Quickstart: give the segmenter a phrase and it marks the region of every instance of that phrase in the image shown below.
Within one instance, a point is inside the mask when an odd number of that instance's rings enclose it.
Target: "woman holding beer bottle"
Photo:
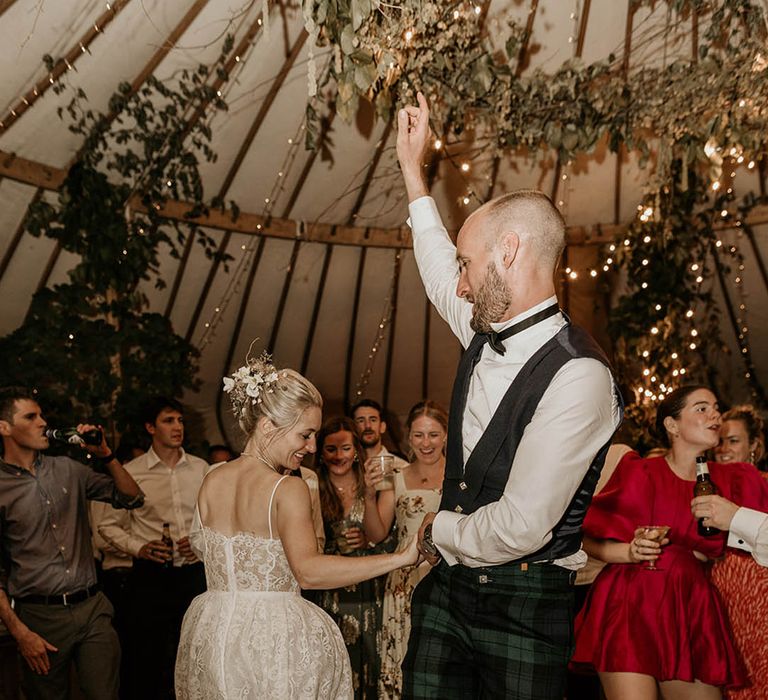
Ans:
[[[682,699],[713,700],[721,697],[721,688],[740,687],[748,679],[734,644],[725,611],[705,572],[703,562],[723,555],[727,533],[716,531],[705,518],[701,523],[692,517],[690,505],[696,483],[705,483],[711,471],[711,483],[720,494],[738,504],[761,510],[768,510],[768,486],[752,465],[707,463],[702,456],[718,444],[721,419],[715,395],[704,386],[686,386],[673,391],[659,405],[656,420],[657,435],[670,449],[666,455],[645,460],[625,445],[612,446],[605,464],[619,462],[605,488],[594,499],[584,521],[585,551],[608,564],[596,579],[576,623],[576,648],[572,661],[572,668],[597,670],[608,700]]]

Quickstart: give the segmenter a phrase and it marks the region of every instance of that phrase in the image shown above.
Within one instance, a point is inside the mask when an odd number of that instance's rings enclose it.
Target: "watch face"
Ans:
[[[432,536],[432,524],[429,524],[426,528],[424,532],[424,536],[422,542],[422,546],[425,552],[431,556],[438,556],[438,551],[433,541]]]
[[[437,548],[433,542],[424,538],[422,542],[422,547],[425,552],[431,556],[438,556],[438,552]]]

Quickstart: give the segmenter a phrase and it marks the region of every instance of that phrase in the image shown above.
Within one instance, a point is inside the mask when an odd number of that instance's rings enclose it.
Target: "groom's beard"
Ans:
[[[470,323],[471,328],[478,333],[489,333],[492,329],[491,324],[499,321],[504,315],[512,300],[512,296],[493,263],[489,263],[485,277],[473,301],[472,317]]]

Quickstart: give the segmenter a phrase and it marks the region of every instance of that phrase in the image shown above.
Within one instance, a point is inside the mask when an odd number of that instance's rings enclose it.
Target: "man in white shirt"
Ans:
[[[166,698],[173,692],[173,676],[176,650],[184,613],[194,597],[205,591],[204,565],[198,560],[188,541],[200,486],[209,466],[204,460],[186,453],[182,446],[184,438],[183,408],[177,400],[157,396],[147,403],[144,417],[145,427],[153,441],[147,453],[124,465],[146,494],[144,505],[127,516],[114,509],[103,517],[98,527],[99,533],[109,544],[133,556],[130,591],[131,631],[127,662],[130,670],[130,697],[139,699]],[[163,524],[168,522],[173,546],[169,548],[162,540]]]
[[[611,439],[622,418],[622,403],[603,353],[585,332],[571,325],[557,307],[553,277],[565,243],[565,222],[546,196],[536,191],[517,191],[491,201],[467,219],[454,246],[442,224],[423,177],[424,158],[432,143],[427,102],[419,93],[419,107],[410,106],[399,113],[397,150],[408,194],[415,256],[428,296],[466,349],[458,368],[451,405],[446,468],[440,512],[425,516],[420,533],[420,550],[436,567],[415,589],[412,602],[412,630],[404,666],[404,696],[411,698],[509,697],[522,700],[562,698],[572,636],[573,574],[587,559],[580,547],[582,522]]]
[[[409,463],[392,453],[384,446],[382,439],[387,429],[387,423],[382,419],[383,409],[375,400],[364,398],[354,405],[351,411],[351,415],[359,438],[365,451],[366,460],[379,455],[393,455],[395,470],[400,470]]]

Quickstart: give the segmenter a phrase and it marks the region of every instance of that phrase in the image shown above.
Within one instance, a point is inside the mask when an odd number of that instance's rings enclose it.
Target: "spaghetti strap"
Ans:
[[[268,509],[268,513],[269,533],[270,539],[274,539],[273,536],[273,531],[271,521],[271,517],[272,505],[275,494],[278,487],[283,480],[289,476],[288,474],[284,475],[278,480],[273,488],[272,493],[270,497]]]

